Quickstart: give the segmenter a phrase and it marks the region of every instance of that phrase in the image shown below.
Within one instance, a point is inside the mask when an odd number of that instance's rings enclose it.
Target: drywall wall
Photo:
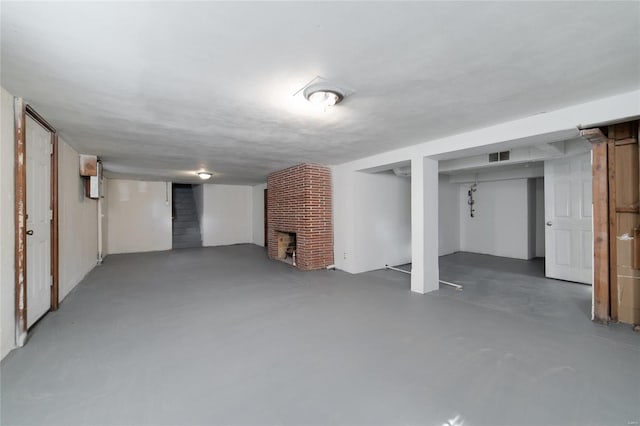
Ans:
[[[439,230],[438,234],[439,244],[439,256],[450,254],[460,250],[460,216],[467,213],[467,205],[461,205],[460,200],[460,184],[450,183],[449,176],[440,174],[439,177],[438,212]]]
[[[14,234],[15,230],[14,223],[14,143],[13,96],[1,87],[0,92],[0,357],[4,358],[9,351],[15,346],[14,319],[14,297],[15,293],[14,284]]]
[[[528,213],[527,217],[528,247],[528,258],[532,259],[536,257],[536,183],[536,179],[527,179],[527,205]]]
[[[356,273],[383,268],[385,264],[395,265],[411,263],[411,179],[399,177],[388,173],[371,174],[358,172],[353,174],[353,183],[346,188],[334,184],[334,215],[337,209],[352,207],[352,211],[349,215],[349,222],[347,226],[353,234],[353,246],[347,247],[334,245],[334,256],[337,267],[352,273]],[[343,196],[352,201],[348,204],[342,203]],[[348,193],[343,192],[347,189]]]
[[[253,243],[260,246],[265,246],[264,233],[264,190],[268,188],[266,183],[264,184],[256,185],[252,187],[252,235]]]
[[[530,259],[530,224],[529,191],[531,187],[526,179],[509,180],[479,183],[474,194],[475,204],[475,217],[471,218],[467,211],[460,216],[460,249],[464,251],[523,259]],[[460,206],[466,206],[467,202],[469,185],[460,185]]]
[[[171,184],[166,182],[153,182],[115,179],[109,179],[107,189],[107,235],[108,254],[168,250],[172,248],[172,237]]]
[[[59,181],[59,291],[61,300],[75,287],[96,264],[98,248],[97,225],[97,201],[86,197],[84,192],[83,181],[79,174],[79,154],[59,137],[58,153]]]
[[[244,243],[251,243],[253,239],[252,220],[252,186],[207,184],[203,186],[203,216],[201,224],[203,232],[202,234],[203,246],[214,246]]]
[[[535,204],[536,202],[535,211],[535,257],[545,257],[545,211],[544,182],[544,178],[539,178],[535,180],[536,184],[535,193],[536,191]]]
[[[354,269],[352,265],[352,258],[347,255],[353,252],[354,239],[353,230],[354,211],[356,207],[356,203],[352,198],[354,192],[353,188],[356,172],[350,171],[338,166],[332,166],[333,201],[332,205],[333,211],[334,239],[334,262],[336,268],[347,272],[354,273]]]
[[[505,171],[497,170],[488,170],[480,174],[473,173],[469,174],[458,174],[449,176],[441,175],[439,181],[440,201],[439,216],[441,231],[439,235],[440,243],[440,256],[460,249],[459,225],[457,237],[455,233],[457,228],[450,224],[455,219],[451,217],[455,210],[453,206],[458,206],[460,215],[469,215],[469,208],[465,197],[459,196],[459,189],[462,184],[466,195],[470,185],[478,178],[480,184],[517,179],[528,179],[527,195],[528,223],[527,233],[528,231],[529,258],[545,256],[544,239],[545,235],[544,200],[544,181],[542,168],[535,167],[525,167],[521,169],[510,169]],[[452,187],[455,192],[455,202],[447,194],[451,192]],[[450,225],[443,225],[443,222]],[[456,247],[456,237],[458,238]]]

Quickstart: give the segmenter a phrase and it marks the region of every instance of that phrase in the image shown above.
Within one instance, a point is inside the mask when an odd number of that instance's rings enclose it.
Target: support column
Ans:
[[[412,262],[411,291],[422,294],[439,289],[438,240],[438,161],[428,158],[418,157],[411,160],[411,188]]]
[[[594,257],[593,261],[592,320],[607,323],[610,319],[610,302],[609,295],[610,291],[609,250],[609,194],[608,149],[607,145],[608,139],[599,128],[581,130],[581,136],[592,143],[592,169],[593,177],[592,181],[593,201],[593,241]]]

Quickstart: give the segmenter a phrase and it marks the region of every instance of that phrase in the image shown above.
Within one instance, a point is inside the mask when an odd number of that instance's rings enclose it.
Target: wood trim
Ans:
[[[596,132],[591,132],[592,138],[588,138],[593,144],[592,148],[593,160],[592,168],[593,176],[593,225],[594,247],[594,260],[593,264],[594,276],[593,285],[594,305],[593,320],[606,323],[610,320],[609,261],[609,208],[608,191],[609,185],[607,143],[603,142],[603,134],[598,128]],[[581,131],[583,137],[585,131]],[[608,138],[604,138],[608,143]]]
[[[58,137],[57,133],[52,133],[51,179],[51,208],[53,212],[51,224],[51,273],[52,277],[51,298],[51,310],[56,311],[59,306],[59,225],[58,202]]]
[[[627,145],[631,144],[635,144],[638,142],[636,138],[626,138],[628,139],[616,140],[614,145],[619,146]]]
[[[616,207],[616,212],[619,213],[633,213],[637,214],[640,213],[640,210],[638,206],[636,205],[637,206]]]
[[[632,261],[633,261],[632,266],[635,269],[640,269],[640,228],[635,228],[633,232],[634,236],[633,258]]]
[[[609,138],[622,141],[623,140],[633,138],[635,137],[635,134],[633,125],[634,121],[620,122],[622,123],[611,124],[609,127],[609,132],[614,131],[615,133],[608,134]]]
[[[585,129],[580,131],[580,136],[584,138],[593,144],[597,144],[600,143],[604,144],[608,143],[608,138],[604,134],[601,129],[597,128],[590,129]]]
[[[26,289],[27,271],[26,264],[27,260],[26,253],[26,134],[26,106],[22,98],[14,98],[14,127],[15,187],[15,213],[15,309],[15,334],[16,346],[20,347],[24,345],[27,335],[27,298]]]
[[[50,132],[54,134],[58,133],[57,132],[55,128],[49,123],[39,114],[29,105],[27,103],[26,108],[26,113],[32,118],[45,128]]]
[[[608,180],[609,236],[613,236],[617,235],[616,189],[616,166],[615,151],[616,147],[614,139],[610,138],[607,143]],[[617,240],[614,238],[609,238],[609,284],[610,318],[613,322],[618,320],[618,300],[617,296],[618,292],[617,281]],[[610,126],[609,132],[609,136],[612,136],[613,132]]]

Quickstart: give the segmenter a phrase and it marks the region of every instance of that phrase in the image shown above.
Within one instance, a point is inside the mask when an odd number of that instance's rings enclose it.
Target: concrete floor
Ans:
[[[627,425],[640,420],[640,336],[625,325],[603,326],[589,322],[590,286],[543,279],[540,262],[527,262],[462,253],[441,258],[441,278],[465,284],[462,293],[446,287],[427,295],[411,294],[408,275],[384,270],[354,276],[338,271],[299,272],[282,263],[267,260],[263,249],[253,245],[110,256],[69,295],[58,312],[47,315],[35,328],[26,347],[12,352],[1,364],[2,425],[185,425],[192,424],[265,425],[402,425]]]

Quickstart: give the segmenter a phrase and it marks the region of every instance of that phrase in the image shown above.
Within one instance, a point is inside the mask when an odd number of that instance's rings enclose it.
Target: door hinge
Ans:
[[[53,155],[54,151],[54,147],[53,143],[54,142],[50,143],[50,155]]]
[[[50,275],[50,287],[53,287],[53,275]]]
[[[53,219],[53,210],[51,209],[49,209],[49,220],[52,221]]]

